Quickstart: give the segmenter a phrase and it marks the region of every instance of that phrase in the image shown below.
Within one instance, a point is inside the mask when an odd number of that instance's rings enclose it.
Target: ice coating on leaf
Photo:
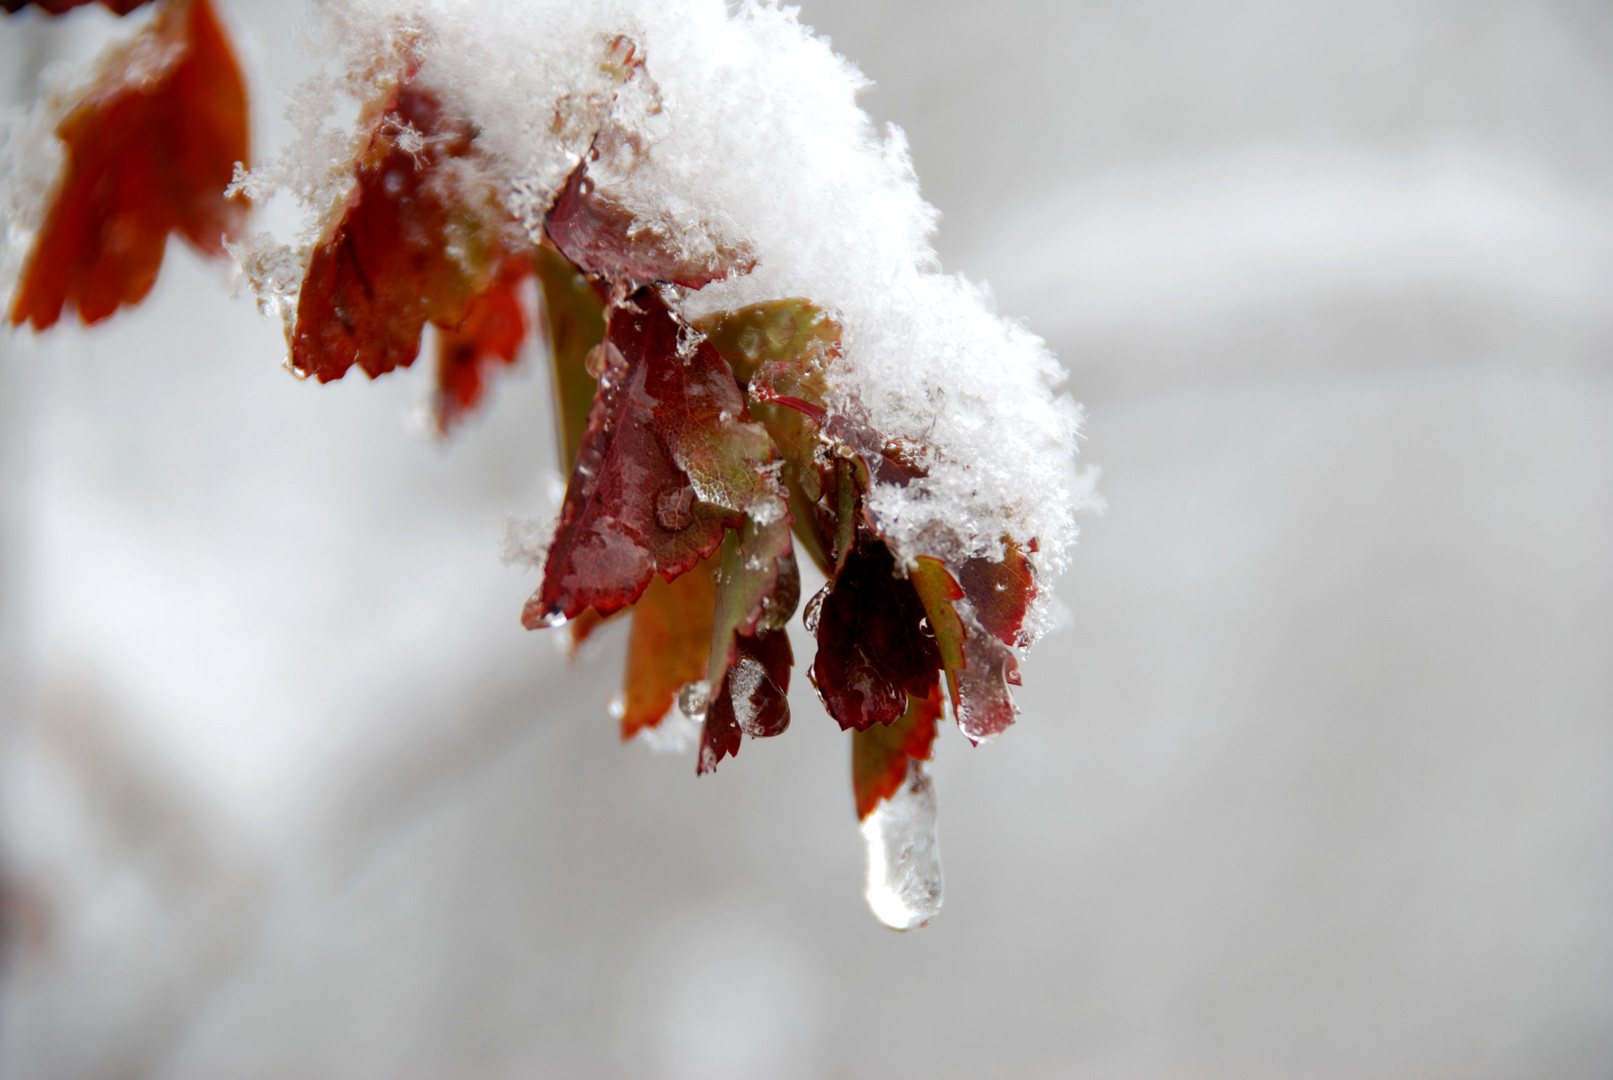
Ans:
[[[522,620],[531,628],[557,617],[571,618],[588,606],[605,614],[635,601],[655,572],[669,579],[687,571],[721,544],[724,528],[738,526],[745,515],[783,502],[769,468],[773,450],[763,428],[749,421],[736,381],[710,345],[691,338],[654,289],[644,288],[610,311],[600,388],[568,488],[538,594],[528,604]]]
[[[865,898],[872,913],[888,928],[905,931],[925,925],[939,912],[943,901],[943,883],[937,834],[937,807],[933,785],[920,760],[909,760],[905,780],[889,798],[879,802],[860,824],[865,843],[866,869]]]
[[[1037,591],[1032,566],[1019,546],[1010,540],[1004,543],[1003,559],[994,561],[980,556],[967,560],[957,569],[957,581],[982,627],[1007,645],[1020,645],[1024,620]]]
[[[727,253],[736,270],[673,302],[691,320],[792,297],[804,298],[834,319],[843,332],[826,374],[828,416],[874,433],[913,467],[892,480],[877,463],[865,506],[871,523],[903,559],[932,554],[955,568],[970,557],[1001,558],[1005,536],[1019,544],[1043,581],[1062,569],[1085,487],[1073,467],[1078,410],[1053,392],[1064,374],[1035,334],[997,315],[983,289],[940,271],[930,242],[936,213],[922,200],[900,130],[877,131],[855,101],[863,76],[798,21],[796,10],[762,3],[684,0],[648,5],[630,0],[474,5],[458,0],[335,0],[329,8],[349,71],[407,50],[426,79],[480,125],[476,145],[504,179],[506,207],[534,236],[585,158],[590,200],[610,209],[612,234],[670,259],[648,270],[617,252],[629,272],[687,277],[665,266],[711,267]],[[1032,639],[1045,624],[1046,589],[1039,589],[1021,628]],[[316,173],[330,146],[315,130],[302,173]]]
[[[13,229],[26,213],[8,208],[8,246],[26,239],[30,251],[8,314],[13,325],[31,322],[36,330],[52,326],[69,303],[85,323],[95,323],[144,298],[157,278],[169,232],[177,232],[205,255],[223,255],[225,235],[239,231],[245,201],[224,195],[237,162],[246,161],[248,149],[247,99],[239,68],[209,0],[179,0],[163,10],[131,40],[107,52],[88,86],[77,94],[55,129],[67,157],[36,236]],[[8,165],[8,188],[26,179],[23,164]],[[25,196],[25,191],[10,191],[8,203]]]
[[[752,636],[740,636],[736,639],[734,662],[728,670],[723,684],[710,699],[706,713],[696,773],[703,774],[713,771],[723,757],[737,755],[743,733],[759,738],[781,734],[788,727],[790,716],[787,693],[793,657],[786,632],[763,630]]]
[[[967,594],[939,560],[920,556],[908,574],[925,610],[946,677],[951,702],[961,730],[975,743],[999,734],[1013,723],[1016,711],[1008,685],[1018,685],[1017,662],[1011,648],[988,631],[966,600]],[[1009,592],[1012,570],[996,572],[978,567],[971,574],[971,581],[990,590],[992,620],[1005,634],[1017,629],[1017,621],[1008,625],[1014,602],[996,597],[995,584],[1002,583]],[[1025,599],[1018,600],[1018,612],[1023,615]]]

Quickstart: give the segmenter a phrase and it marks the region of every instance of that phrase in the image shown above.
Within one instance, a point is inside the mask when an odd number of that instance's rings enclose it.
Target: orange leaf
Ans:
[[[679,689],[686,683],[701,679],[706,675],[717,589],[715,575],[718,559],[715,555],[670,582],[656,575],[633,607],[624,684],[624,712],[621,718],[623,740],[631,738],[643,728],[656,726],[673,706]]]
[[[223,254],[223,236],[237,234],[244,219],[245,201],[223,196],[237,163],[248,159],[247,97],[238,65],[208,0],[174,0],[140,34],[108,56],[95,83],[56,129],[66,146],[67,166],[25,270],[9,318],[14,326],[30,320],[37,331],[53,325],[69,302],[87,325],[107,318],[121,306],[139,304],[155,283],[169,232],[178,232],[205,255]]]
[[[529,330],[528,315],[520,293],[523,284],[532,273],[532,262],[522,256],[507,258],[492,284],[472,298],[461,323],[455,328],[439,328],[437,347],[437,389],[434,411],[438,433],[446,435],[451,427],[480,404],[491,374],[499,365],[514,366]]]
[[[343,210],[314,251],[300,294],[292,342],[293,368],[324,383],[341,378],[354,363],[373,378],[414,362],[425,322],[453,328],[463,324],[475,299],[493,283],[509,252],[523,248],[491,185],[476,183],[473,156],[474,127],[466,120],[451,113],[434,94],[404,77],[390,99],[373,108],[369,141],[355,163],[356,183]]]

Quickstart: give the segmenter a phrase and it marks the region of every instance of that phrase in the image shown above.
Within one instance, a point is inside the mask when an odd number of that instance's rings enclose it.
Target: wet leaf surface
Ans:
[[[782,499],[769,468],[774,452],[764,429],[749,421],[738,385],[716,351],[678,322],[655,291],[645,287],[610,312],[601,381],[548,556],[543,584],[523,615],[528,627],[572,617],[589,606],[605,614],[635,601],[655,572],[670,580],[716,550],[725,529],[738,526],[746,510]]]
[[[737,755],[742,735],[769,737],[782,733],[788,726],[790,717],[787,692],[794,657],[784,630],[763,630],[752,636],[736,637],[734,657],[720,692],[712,696],[703,727],[696,773],[703,774],[713,771],[723,757]]]
[[[244,200],[224,197],[236,164],[248,158],[248,117],[246,93],[237,61],[208,0],[179,0],[157,14],[146,28],[101,61],[100,74],[56,130],[66,149],[66,166],[24,271],[9,317],[14,326],[30,321],[37,331],[55,324],[65,305],[72,305],[87,325],[107,318],[121,306],[137,304],[148,294],[159,272],[168,235],[177,232],[206,256],[223,255],[223,237],[239,234],[246,208]]]
[[[906,713],[908,696],[927,697],[937,683],[941,657],[935,639],[924,631],[925,609],[911,581],[897,577],[894,559],[884,542],[863,531],[849,553],[820,608],[816,632],[818,649],[812,670],[813,680],[831,716],[845,729],[865,730],[876,724],[890,724]]]

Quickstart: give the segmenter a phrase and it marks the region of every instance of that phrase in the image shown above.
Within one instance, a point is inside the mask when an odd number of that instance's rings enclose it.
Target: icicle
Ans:
[[[905,784],[887,800],[881,801],[860,825],[866,845],[867,879],[865,898],[873,914],[889,928],[905,931],[926,925],[939,911],[943,901],[943,884],[937,836],[937,808],[933,785],[920,760],[910,760]]]

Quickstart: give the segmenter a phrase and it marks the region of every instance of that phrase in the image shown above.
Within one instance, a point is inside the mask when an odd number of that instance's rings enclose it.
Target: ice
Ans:
[[[881,801],[862,823],[861,828],[865,842],[867,874],[865,897],[871,912],[888,928],[904,931],[924,926],[939,912],[943,902],[943,885],[937,834],[937,808],[933,785],[920,760],[910,760],[906,779],[902,787],[887,800]]]
[[[912,447],[929,474],[904,488],[882,485],[869,494],[868,511],[903,559],[926,553],[950,559],[999,554],[1004,536],[1028,549],[1044,580],[1062,570],[1090,484],[1073,468],[1080,410],[1054,391],[1065,373],[1035,333],[996,314],[987,289],[941,271],[930,240],[938,215],[922,198],[901,130],[877,130],[855,100],[868,81],[799,20],[794,8],[717,0],[473,3],[462,0],[335,0],[326,8],[331,74],[296,99],[294,121],[303,135],[284,160],[262,170],[261,188],[278,182],[306,200],[304,246],[341,191],[339,105],[375,95],[406,56],[418,63],[418,78],[480,127],[478,168],[497,182],[513,215],[535,235],[562,182],[592,145],[601,152],[588,173],[599,192],[630,212],[641,229],[679,258],[697,263],[723,255],[745,269],[696,291],[667,290],[686,317],[787,297],[808,297],[844,327],[843,353],[830,370],[830,409]],[[261,274],[277,308],[288,310],[284,274]],[[247,269],[276,265],[256,242]],[[1048,620],[1040,608],[1026,622],[1032,637]]]

